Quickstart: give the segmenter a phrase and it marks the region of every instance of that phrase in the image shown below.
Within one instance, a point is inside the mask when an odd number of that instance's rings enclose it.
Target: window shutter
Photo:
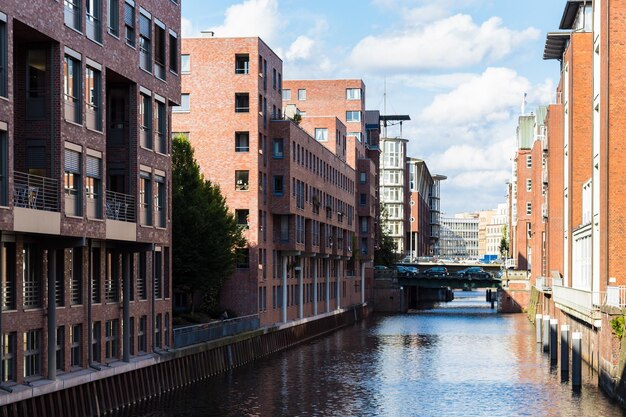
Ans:
[[[152,38],[151,37],[151,27],[150,19],[142,15],[140,15],[140,35],[148,39]]]
[[[97,178],[100,179],[101,177],[101,173],[100,164],[101,160],[98,158],[90,156],[87,156],[86,161],[86,175],[93,178]]]
[[[65,171],[75,173],[80,175],[80,154],[74,150],[65,149]]]
[[[127,26],[135,28],[134,17],[134,8],[131,4],[125,3],[124,16],[124,21]]]

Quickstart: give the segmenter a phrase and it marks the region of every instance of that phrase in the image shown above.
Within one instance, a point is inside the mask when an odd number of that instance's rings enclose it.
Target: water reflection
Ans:
[[[120,412],[121,416],[167,417],[226,416],[573,416],[605,416],[626,415],[600,392],[596,384],[597,376],[586,367],[583,371],[583,385],[578,392],[573,391],[569,379],[562,380],[559,369],[550,367],[549,359],[534,341],[534,330],[523,315],[499,315],[490,309],[483,293],[457,292],[455,301],[437,306],[431,310],[397,316],[378,316],[335,333],[160,398],[136,408]]]

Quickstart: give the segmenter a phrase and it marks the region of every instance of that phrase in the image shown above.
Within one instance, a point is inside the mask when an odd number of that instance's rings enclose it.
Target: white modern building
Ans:
[[[455,217],[441,217],[441,233],[439,241],[439,257],[446,258],[478,258],[479,254],[479,218],[478,213],[464,213],[455,215]]]
[[[381,155],[380,172],[380,197],[383,213],[381,217],[382,227],[393,239],[396,244],[398,254],[404,254],[408,248],[405,241],[408,230],[407,226],[408,212],[408,179],[406,173],[406,146],[409,140],[400,138],[380,138]]]

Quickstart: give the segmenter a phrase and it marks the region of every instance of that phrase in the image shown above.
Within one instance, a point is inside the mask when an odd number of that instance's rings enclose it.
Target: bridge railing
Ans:
[[[253,315],[245,316],[208,323],[204,323],[196,325],[182,327],[173,329],[174,347],[178,348],[209,341],[233,335],[247,331],[258,329],[260,326],[260,321],[258,313]]]

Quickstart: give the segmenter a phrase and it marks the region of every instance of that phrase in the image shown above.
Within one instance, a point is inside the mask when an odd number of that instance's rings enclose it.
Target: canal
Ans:
[[[534,328],[524,315],[499,315],[489,308],[483,292],[455,292],[456,300],[418,313],[391,316],[375,315],[365,321],[228,373],[199,383],[122,412],[120,416],[165,417],[238,416],[611,416],[626,415],[599,390],[596,373],[584,366],[582,389],[572,389],[571,381],[562,377],[559,369],[550,366],[549,359],[535,342]]]

